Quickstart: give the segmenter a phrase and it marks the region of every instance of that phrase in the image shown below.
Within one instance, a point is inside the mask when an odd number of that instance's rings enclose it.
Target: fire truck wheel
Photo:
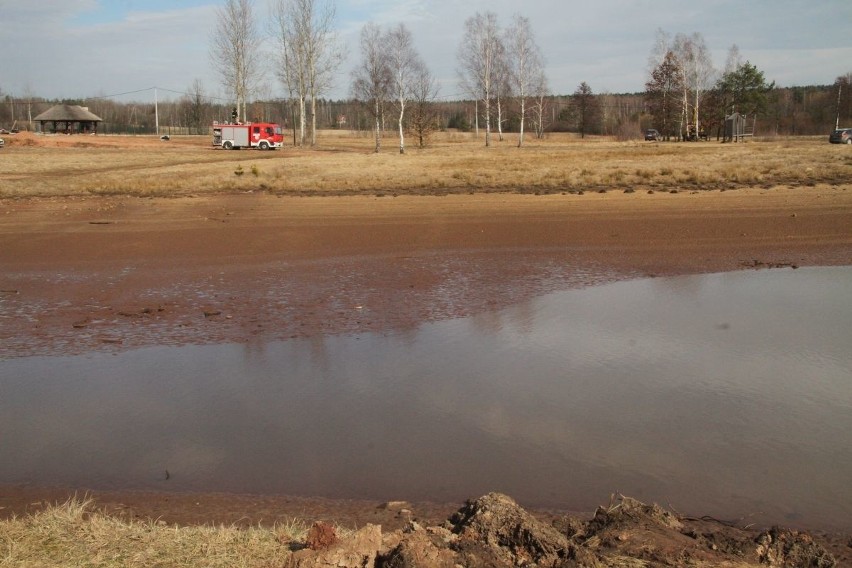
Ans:
[[[259,149],[262,150],[267,150],[270,148],[269,144],[265,141],[261,141],[259,144]]]
[[[230,141],[225,141],[223,144],[223,148],[227,150],[229,150],[233,148],[233,143]]]

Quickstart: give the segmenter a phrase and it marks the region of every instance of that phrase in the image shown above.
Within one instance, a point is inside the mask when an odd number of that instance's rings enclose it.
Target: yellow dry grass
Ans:
[[[91,501],[74,499],[26,517],[0,521],[0,568],[71,566],[96,568],[165,566],[174,567],[220,567],[225,568],[282,566],[290,554],[290,543],[304,538],[307,529],[300,522],[268,528],[249,528],[201,526],[179,527],[152,521],[125,520],[93,510]]]
[[[117,194],[164,196],[226,192],[265,191],[272,193],[301,195],[380,194],[432,194],[482,192],[543,193],[648,190],[663,191],[732,189],[751,186],[790,186],[849,183],[852,178],[852,154],[847,147],[830,145],[822,138],[751,140],[741,144],[619,142],[604,138],[581,139],[567,134],[550,134],[544,141],[528,137],[524,148],[517,148],[515,134],[489,148],[472,134],[438,133],[425,150],[408,145],[406,154],[400,156],[395,137],[385,137],[382,153],[373,153],[373,138],[361,134],[331,131],[320,133],[318,148],[310,149],[287,148],[270,153],[254,150],[226,151],[212,148],[207,137],[176,137],[166,143],[152,137],[67,137],[31,136],[24,144],[15,139],[3,152],[3,170],[0,174],[0,197]]]

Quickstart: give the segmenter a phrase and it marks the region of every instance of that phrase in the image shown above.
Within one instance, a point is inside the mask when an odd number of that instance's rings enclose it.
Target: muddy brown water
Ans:
[[[682,513],[759,523],[775,522],[811,528],[852,529],[852,267],[769,270],[634,280],[550,293],[472,317],[430,322],[405,331],[324,336],[271,342],[146,348],[71,356],[11,358],[0,362],[0,483],[54,484],[88,488],[277,493],[345,498],[458,501],[490,491],[505,491],[526,506],[591,510],[613,491],[671,506]]]

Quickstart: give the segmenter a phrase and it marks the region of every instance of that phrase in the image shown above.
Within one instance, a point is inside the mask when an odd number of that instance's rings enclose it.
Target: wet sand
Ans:
[[[577,287],[625,278],[714,272],[781,266],[846,265],[852,258],[852,193],[842,186],[800,189],[763,189],[685,194],[463,195],[436,197],[385,197],[281,198],[260,194],[167,199],[113,198],[65,198],[0,201],[0,357],[77,353],[98,349],[120,349],[147,345],[263,341],[325,334],[404,329],[424,321],[474,314],[559,288]]]
[[[263,341],[320,334],[406,329],[425,321],[475,314],[558,288],[585,286],[616,279],[793,266],[852,265],[852,185],[691,193],[619,193],[541,196],[500,194],[455,195],[438,197],[277,197],[261,194],[145,199],[126,197],[11,199],[0,201],[0,358],[136,348],[143,345]],[[285,517],[325,518],[348,524],[378,522],[390,527],[402,523],[397,512],[377,508],[377,503],[270,496],[192,495],[162,493],[97,492],[97,502],[113,510],[180,523],[219,522],[267,523]],[[22,513],[86,488],[62,489],[0,486],[0,516]],[[420,504],[414,508],[419,517],[437,523],[459,505]]]

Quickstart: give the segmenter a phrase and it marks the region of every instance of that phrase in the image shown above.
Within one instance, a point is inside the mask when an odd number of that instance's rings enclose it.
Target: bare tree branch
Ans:
[[[392,76],[387,59],[387,53],[383,45],[383,37],[379,26],[369,21],[362,29],[360,39],[360,46],[362,62],[353,72],[352,94],[355,99],[364,103],[375,120],[375,152],[379,153],[381,149],[382,126],[384,106],[390,94]]]
[[[458,56],[462,88],[474,98],[483,101],[486,130],[485,144],[487,148],[491,145],[491,108],[492,100],[495,95],[495,85],[498,60],[501,48],[501,37],[496,14],[492,12],[485,12],[476,14],[466,20],[464,25],[465,31],[463,39],[458,51]]]
[[[260,64],[259,36],[254,21],[252,0],[225,0],[224,6],[217,11],[217,22],[211,40],[210,56],[215,68],[220,74],[226,86],[233,91],[235,97],[237,116],[242,116],[243,121],[247,121],[247,100],[254,91],[259,76]]]
[[[519,130],[518,147],[522,147],[524,140],[525,121],[527,113],[527,100],[532,95],[536,81],[543,72],[543,59],[540,48],[535,41],[529,19],[516,14],[506,34],[505,42],[511,67],[511,78],[518,101],[519,109]]]
[[[308,114],[310,114],[310,145],[316,145],[316,133],[317,99],[331,88],[334,75],[343,60],[343,52],[334,29],[336,11],[332,1],[316,0],[274,0],[271,10],[272,31],[279,44],[278,65],[278,76],[288,89],[290,96],[298,101],[300,130],[299,142],[304,145],[307,141]]]

